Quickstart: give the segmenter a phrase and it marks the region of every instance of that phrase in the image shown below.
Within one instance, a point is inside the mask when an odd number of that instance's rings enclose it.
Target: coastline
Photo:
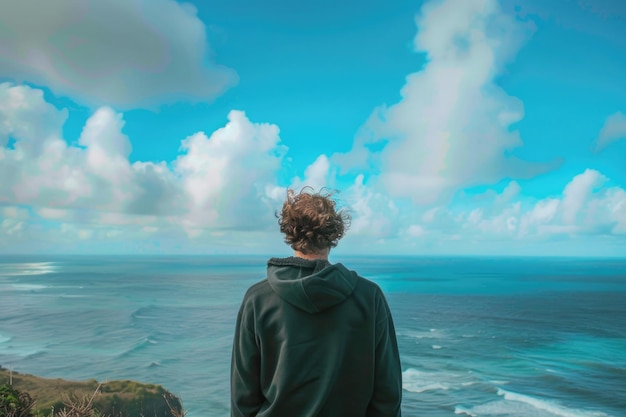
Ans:
[[[109,415],[113,417],[129,417],[139,415],[154,417],[175,417],[184,416],[182,400],[160,385],[127,380],[119,380],[102,382],[92,379],[81,381],[72,381],[59,378],[44,378],[29,374],[25,374],[3,368],[0,364],[0,385],[9,384],[12,388],[29,395],[36,402],[32,410],[44,416],[52,415],[52,410],[59,411],[70,401],[80,401],[84,398],[93,398],[93,406],[103,415]]]

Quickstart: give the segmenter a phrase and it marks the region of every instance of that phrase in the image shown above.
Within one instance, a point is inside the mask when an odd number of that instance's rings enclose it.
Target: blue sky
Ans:
[[[283,0],[214,2],[61,0],[53,3],[10,0],[0,4],[0,253],[244,253],[287,254],[273,213],[280,208],[287,189],[305,186],[338,188],[340,204],[350,209],[353,219],[350,231],[335,252],[346,254],[625,256],[626,240],[626,6],[619,0],[542,1],[536,0],[339,1],[297,2]]]

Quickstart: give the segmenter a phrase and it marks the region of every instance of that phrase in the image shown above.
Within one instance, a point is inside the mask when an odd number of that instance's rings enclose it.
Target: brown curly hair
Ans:
[[[336,202],[331,198],[335,192],[322,190],[316,193],[311,187],[305,187],[297,194],[291,189],[287,190],[287,196],[280,214],[276,213],[280,230],[285,236],[285,242],[295,250],[307,254],[316,253],[336,246],[349,227],[351,218],[350,214],[344,209],[336,211]]]

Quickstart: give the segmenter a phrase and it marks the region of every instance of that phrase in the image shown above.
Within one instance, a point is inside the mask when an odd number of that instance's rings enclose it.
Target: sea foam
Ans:
[[[499,389],[497,394],[502,396],[509,401],[514,401],[527,404],[538,410],[547,412],[551,415],[562,417],[611,417],[607,414],[602,412],[596,411],[576,409],[568,408],[559,404],[555,401],[551,401],[503,390],[504,389]]]
[[[492,416],[505,417],[614,417],[602,412],[598,411],[570,408],[566,407],[554,401],[534,397],[509,391],[498,389],[497,394],[505,398],[502,400],[497,400],[471,407],[458,405],[455,409],[455,414],[476,417],[488,417]]]
[[[10,290],[17,291],[34,291],[41,290],[47,288],[47,286],[45,285],[33,284],[12,284],[8,286],[9,291]]]
[[[30,263],[4,263],[0,264],[0,276],[21,276],[42,275],[57,272],[59,266],[54,262],[32,262]]]
[[[460,389],[478,382],[468,375],[460,373],[446,372],[425,372],[412,368],[410,368],[402,373],[403,389],[410,392],[419,393],[427,391],[446,391],[452,389]]]

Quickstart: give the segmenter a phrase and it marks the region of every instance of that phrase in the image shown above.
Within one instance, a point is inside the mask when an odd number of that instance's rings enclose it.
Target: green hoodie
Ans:
[[[246,416],[299,417],[348,417],[401,416],[401,369],[393,321],[385,297],[377,285],[361,277],[341,264],[332,264],[322,260],[313,261],[292,257],[283,259],[273,258],[269,260],[266,279],[252,286],[245,295],[238,315],[233,348],[231,374],[231,415],[235,417]]]

